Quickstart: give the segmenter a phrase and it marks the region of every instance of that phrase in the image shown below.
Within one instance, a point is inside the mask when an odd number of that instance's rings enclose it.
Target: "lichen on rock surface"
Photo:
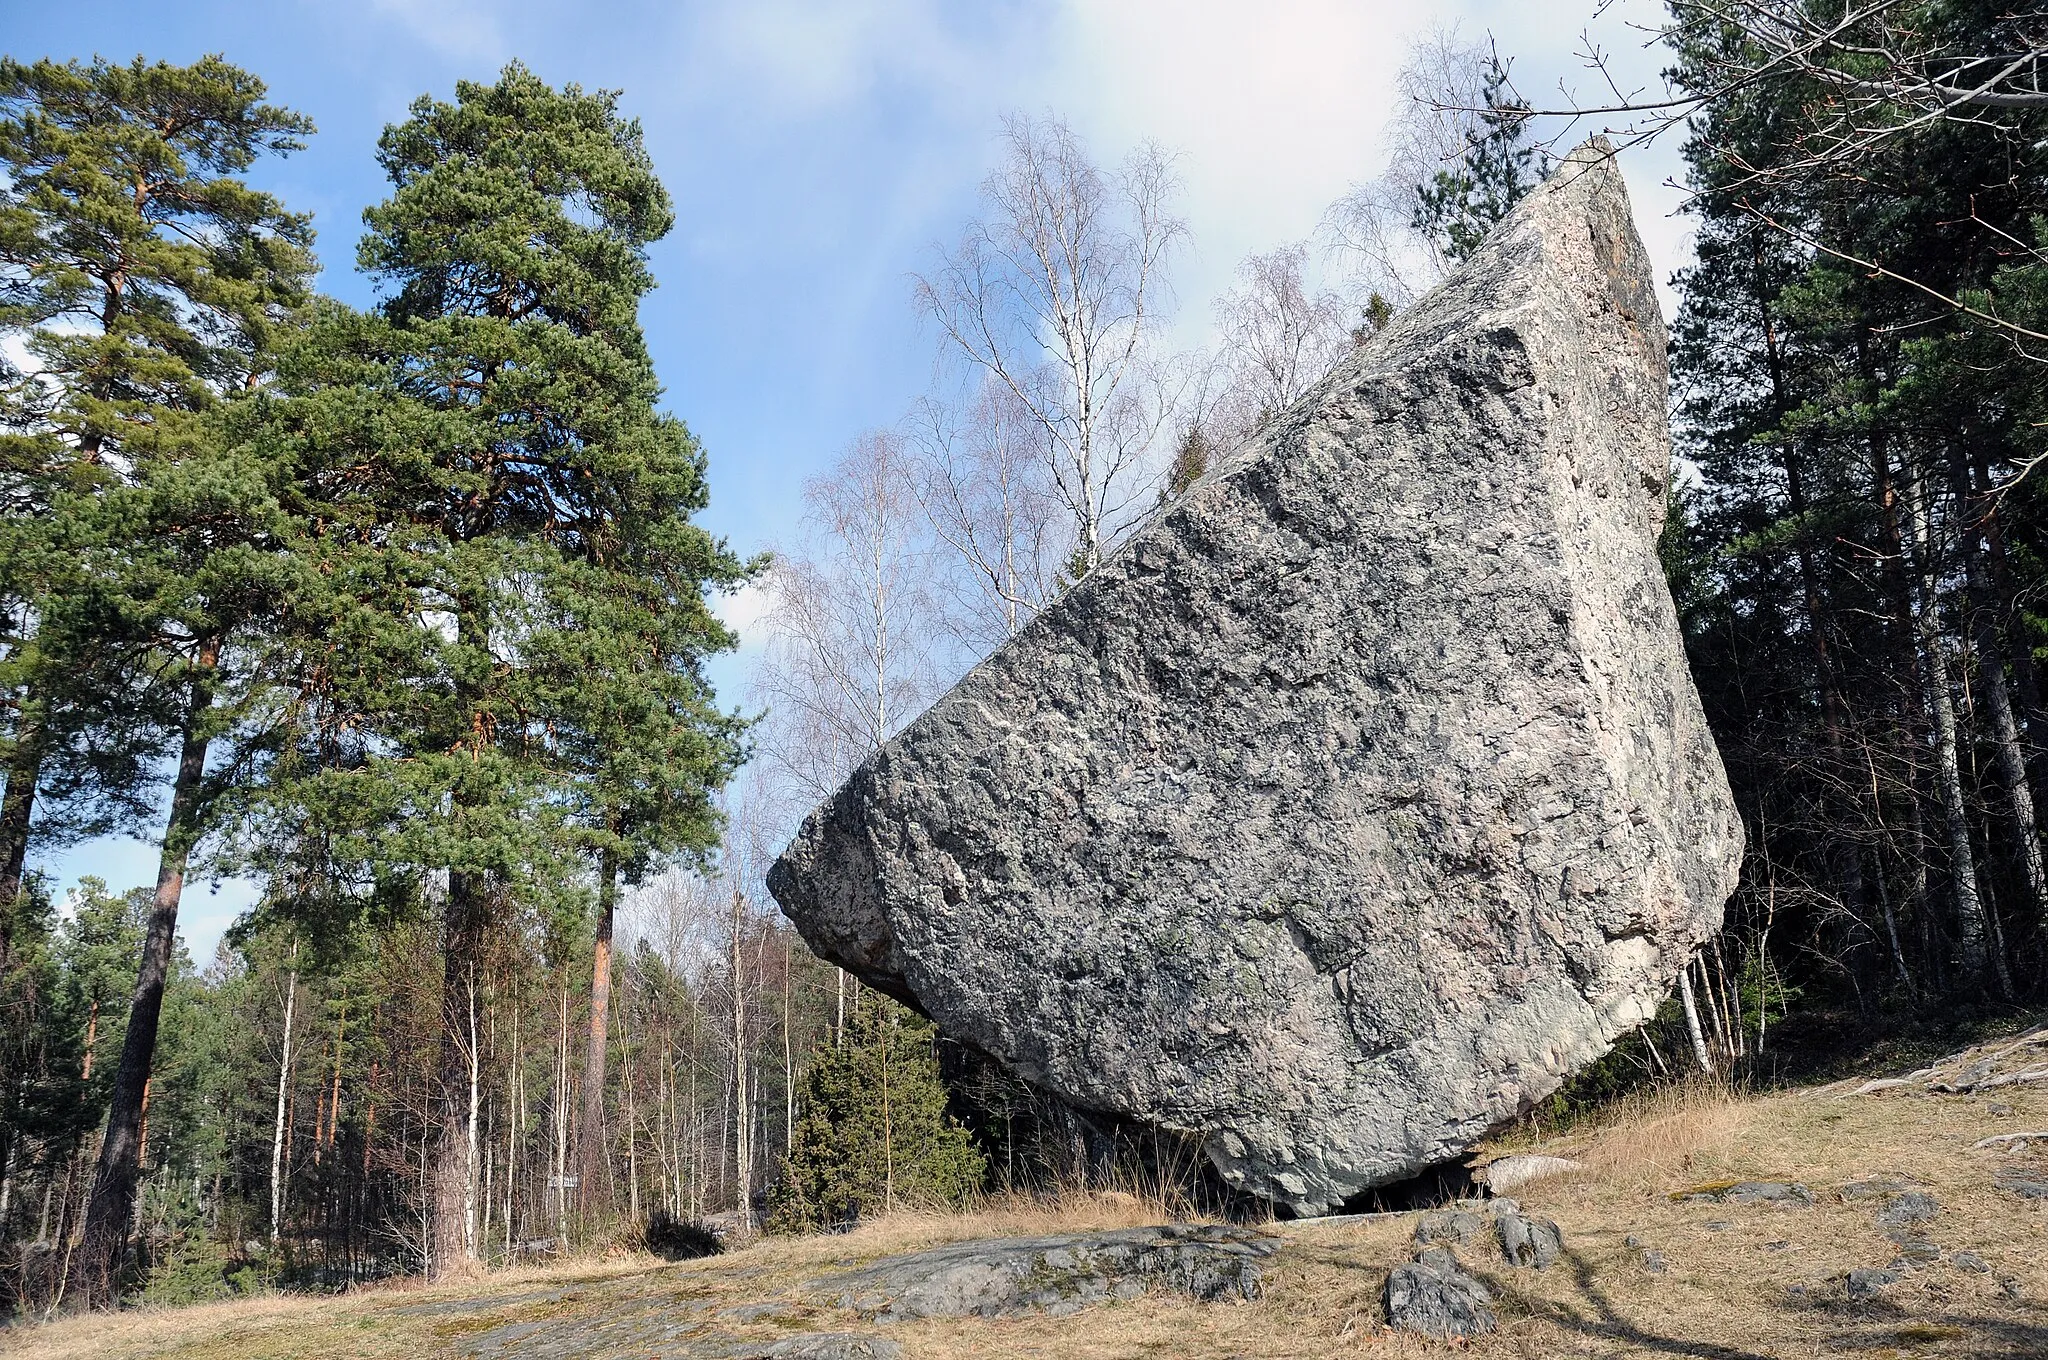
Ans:
[[[864,764],[805,823],[770,875],[771,890],[817,951],[933,1017],[943,1030],[1069,1104],[1192,1134],[1239,1189],[1309,1215],[1453,1157],[1596,1059],[1662,1001],[1690,953],[1717,928],[1741,858],[1741,828],[1691,680],[1657,551],[1670,478],[1664,322],[1611,149],[1595,141],[1570,155],[1462,267],[1182,495]]]

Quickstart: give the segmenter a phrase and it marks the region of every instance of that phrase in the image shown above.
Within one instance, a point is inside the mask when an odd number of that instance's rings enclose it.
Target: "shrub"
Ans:
[[[643,1244],[648,1251],[671,1261],[689,1260],[720,1254],[723,1250],[723,1243],[712,1229],[699,1222],[677,1218],[665,1209],[656,1208],[649,1217],[642,1233]]]
[[[983,1188],[987,1164],[966,1130],[946,1113],[946,1093],[939,1074],[933,1025],[906,1008],[878,995],[866,994],[840,1045],[818,1053],[802,1078],[801,1110],[787,1161],[771,1195],[770,1227],[784,1232],[846,1225],[860,1218],[901,1205],[957,1204]]]

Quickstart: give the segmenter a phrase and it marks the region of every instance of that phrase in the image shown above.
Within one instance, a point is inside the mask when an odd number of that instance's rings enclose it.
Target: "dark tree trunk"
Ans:
[[[208,639],[201,644],[189,702],[158,875],[126,1031],[91,1192],[81,1247],[72,1261],[68,1292],[83,1306],[109,1306],[116,1300],[141,1171],[144,1111],[164,995],[175,947],[177,917],[188,860],[201,832],[205,801],[202,788],[208,741],[202,730],[211,701],[212,670],[218,658],[219,642]]]
[[[4,792],[0,792],[0,972],[4,972],[10,956],[14,909],[22,889],[34,802],[39,780],[43,749],[43,729],[34,699],[24,696],[14,746],[7,764]]]

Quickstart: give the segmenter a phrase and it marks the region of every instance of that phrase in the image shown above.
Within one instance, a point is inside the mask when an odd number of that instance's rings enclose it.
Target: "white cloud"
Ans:
[[[1176,275],[1181,307],[1176,332],[1183,344],[1200,339],[1209,323],[1208,305],[1246,254],[1310,236],[1326,208],[1353,184],[1375,178],[1384,164],[1383,130],[1395,109],[1394,80],[1412,41],[1433,27],[1454,25],[1475,41],[1492,32],[1530,97],[1553,97],[1561,79],[1591,100],[1595,79],[1576,58],[1582,27],[1592,27],[1612,56],[1625,85],[1651,85],[1668,58],[1661,48],[1645,48],[1640,27],[1661,21],[1655,0],[1621,0],[1595,17],[1593,0],[1580,6],[1461,0],[1448,4],[1360,3],[1356,0],[1067,0],[1049,48],[1053,62],[1032,93],[1039,102],[1067,116],[1107,161],[1147,137],[1178,151],[1194,248]],[[1680,197],[1661,183],[1679,170],[1676,142],[1629,153],[1623,160],[1645,241],[1662,278],[1690,258],[1690,223],[1672,216]]]
[[[447,56],[463,60],[486,60],[496,63],[502,60],[508,46],[496,12],[483,0],[372,0],[371,8],[378,14],[397,23],[422,43]]]
[[[714,614],[740,637],[739,651],[743,653],[758,649],[766,640],[765,620],[772,607],[772,601],[767,590],[757,583],[749,583],[730,593],[713,597],[711,603]]]
[[[1209,299],[1222,291],[1243,256],[1310,235],[1326,207],[1353,182],[1372,178],[1381,162],[1379,134],[1390,112],[1392,83],[1421,14],[1405,6],[1361,4],[1353,0],[1270,0],[1261,4],[1159,0],[1068,0],[1055,50],[1061,58],[1044,98],[1088,134],[1099,158],[1110,159],[1147,137],[1178,152],[1194,249],[1178,271],[1183,331],[1207,324]]]

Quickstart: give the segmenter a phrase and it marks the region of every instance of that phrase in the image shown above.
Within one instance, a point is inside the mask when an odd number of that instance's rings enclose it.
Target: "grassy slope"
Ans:
[[[2015,1166],[2048,1176],[2048,1149],[2011,1154],[1971,1148],[1989,1133],[2048,1129],[2048,1081],[1962,1097],[1906,1088],[1860,1097],[1837,1085],[1740,1100],[1708,1089],[1678,1092],[1613,1111],[1599,1125],[1513,1147],[1580,1157],[1584,1172],[1524,1188],[1517,1198],[1562,1225],[1567,1256],[1544,1273],[1483,1267],[1501,1301],[1502,1331],[1460,1349],[1474,1356],[1642,1355],[1807,1356],[1839,1350],[1933,1356],[2048,1356],[2048,1206],[1995,1188],[1994,1171]],[[842,1237],[768,1241],[711,1261],[669,1267],[645,1258],[575,1263],[432,1287],[387,1287],[340,1298],[263,1298],[180,1310],[73,1319],[0,1333],[0,1355],[86,1360],[147,1356],[206,1358],[463,1355],[466,1339],[513,1321],[591,1318],[590,1355],[649,1354],[645,1343],[606,1347],[602,1323],[626,1313],[745,1302],[841,1265],[960,1238],[1117,1226],[1148,1220],[1147,1205],[1115,1196],[1046,1207],[1015,1205],[957,1217],[896,1216]],[[1069,1318],[927,1321],[888,1329],[912,1357],[1322,1356],[1444,1354],[1445,1347],[1383,1331],[1377,1302],[1387,1266],[1406,1258],[1413,1214],[1287,1229],[1261,1301],[1230,1307],[1155,1296],[1095,1308]],[[1912,1272],[1877,1304],[1847,1304],[1836,1281],[1850,1268],[1887,1265],[1898,1253],[1875,1224],[1873,1202],[1841,1202],[1836,1186],[1879,1175],[1920,1183],[1944,1206],[1925,1234],[1945,1249],[1976,1251],[1991,1267],[1982,1275],[1939,1264]],[[1671,1191],[1728,1179],[1802,1180],[1820,1200],[1810,1210],[1674,1202]],[[787,1318],[729,1329],[766,1338],[799,1330],[866,1329],[856,1317],[813,1306]],[[1669,1258],[1668,1274],[1647,1274],[1628,1234]],[[2048,1045],[2028,1060],[2048,1064]]]

